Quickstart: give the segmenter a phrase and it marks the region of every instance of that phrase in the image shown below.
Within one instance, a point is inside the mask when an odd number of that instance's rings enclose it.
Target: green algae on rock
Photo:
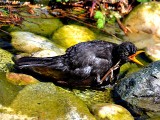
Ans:
[[[58,28],[63,26],[62,22],[58,19],[53,18],[53,16],[48,16],[48,12],[47,14],[41,12],[45,11],[44,12],[46,11],[42,9],[41,10],[39,9],[34,9],[35,13],[33,15],[26,12],[26,9],[24,9],[25,12],[18,13],[23,16],[24,20],[22,23],[22,27],[16,26],[11,26],[6,30],[10,32],[17,31],[26,31],[34,33],[40,35],[47,37],[50,37],[53,33],[54,31],[58,29]]]
[[[72,92],[82,100],[83,100],[88,107],[92,106],[94,104],[98,103],[102,103],[106,102],[107,103],[111,103],[113,102],[112,95],[112,88],[107,88],[104,90],[84,89],[85,90],[79,89],[81,90],[77,89],[73,89]]]
[[[76,25],[66,25],[60,28],[56,31],[54,33],[52,37],[53,41],[59,45],[64,47],[67,48],[72,46],[76,44],[81,42],[85,42],[88,41],[93,40],[95,39],[95,35],[92,31],[85,27]]]
[[[18,93],[23,87],[14,85],[8,82],[5,77],[5,73],[0,73],[0,105],[7,106],[10,104],[17,95]]]
[[[12,57],[13,55],[7,51],[2,49],[0,49],[0,72],[8,72],[11,68],[12,70],[13,64]]]
[[[96,116],[97,120],[134,120],[133,116],[132,116],[128,110],[123,107],[119,105],[108,103],[99,103],[94,105],[90,108],[92,112],[95,116]]]
[[[12,44],[16,50],[17,50],[28,53],[36,52],[42,50],[52,50],[56,52],[58,55],[58,53],[61,54],[61,50],[54,44],[51,42],[46,38],[42,36],[41,36],[28,32],[18,31],[20,32],[16,31],[18,32],[11,32],[12,40]]]
[[[10,106],[17,114],[19,113],[23,115],[26,115],[30,117],[36,117],[36,116],[40,119],[46,120],[44,119],[50,120],[63,119],[67,120],[80,119],[91,120],[95,120],[95,119],[89,111],[87,107],[79,98],[75,96],[70,92],[59,87],[57,87],[52,83],[40,83],[42,82],[30,85],[27,85],[24,89],[20,91],[16,98],[11,104]]]

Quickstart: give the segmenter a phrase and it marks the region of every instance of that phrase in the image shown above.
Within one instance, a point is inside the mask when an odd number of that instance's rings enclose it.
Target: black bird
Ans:
[[[119,45],[114,43],[98,40],[94,40],[96,41],[92,41],[79,43],[67,49],[65,54],[63,55],[52,57],[36,58],[38,57],[23,57],[16,60],[15,61],[15,65],[20,69],[29,68],[43,75],[47,76],[52,77],[55,82],[65,85],[72,86],[98,86],[103,84],[107,84],[110,82],[109,78],[115,79],[117,76],[119,72],[120,66],[127,62],[133,62],[143,65],[134,57],[138,54],[142,52],[143,51],[137,51],[136,47],[133,43],[129,42],[125,42]]]

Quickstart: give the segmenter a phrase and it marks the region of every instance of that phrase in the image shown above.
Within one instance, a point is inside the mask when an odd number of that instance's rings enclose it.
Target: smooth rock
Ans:
[[[18,32],[11,32],[12,40],[12,44],[14,47],[16,49],[23,52],[30,53],[36,52],[42,50],[52,50],[56,52],[58,55],[58,53],[61,54],[61,50],[54,44],[51,42],[46,38],[29,32],[25,32],[19,31],[21,32],[16,31]]]
[[[160,115],[160,61],[156,61],[143,68],[137,72],[130,75],[120,80],[118,84],[115,87],[115,95],[119,96],[120,97],[122,101],[120,102],[120,99],[117,98],[116,101],[120,103],[122,102],[123,104],[124,100],[130,108],[131,109],[136,113],[139,114],[144,113],[148,113],[153,112],[157,114],[158,115]]]
[[[17,115],[4,113],[0,113],[0,119],[3,120],[38,120],[38,118],[32,117],[28,117],[24,115]]]
[[[64,47],[65,48],[71,47],[72,46],[78,43],[83,42],[89,41],[95,39],[95,35],[92,31],[85,27],[76,25],[66,25],[60,28],[55,32],[54,33],[52,37],[53,41],[59,45]]]
[[[126,27],[130,29],[131,32],[128,32],[127,35],[129,37],[130,41],[136,44],[136,45],[139,49],[143,49],[143,48],[155,45],[155,43],[159,43],[160,41],[160,23],[159,25],[160,17],[160,13],[159,15],[160,8],[160,4],[158,1],[154,1],[152,2],[148,2],[142,3],[135,7],[124,20],[123,22]]]
[[[133,116],[132,116],[128,110],[123,107],[119,105],[108,103],[98,103],[100,104],[96,104],[91,107],[91,112],[96,116],[97,120],[134,120]]]
[[[30,55],[33,57],[52,57],[60,55],[60,52],[59,54],[56,52],[52,50],[40,50],[42,51],[35,52]],[[62,53],[63,53],[63,52],[62,51]],[[65,52],[64,51],[64,53],[65,53]]]
[[[145,52],[148,57],[153,61],[155,61],[160,60],[160,43],[158,43],[152,46],[150,46],[146,48],[146,52]]]

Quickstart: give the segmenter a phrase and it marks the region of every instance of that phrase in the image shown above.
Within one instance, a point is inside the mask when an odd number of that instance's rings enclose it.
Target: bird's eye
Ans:
[[[127,56],[130,54],[127,52],[123,53]]]

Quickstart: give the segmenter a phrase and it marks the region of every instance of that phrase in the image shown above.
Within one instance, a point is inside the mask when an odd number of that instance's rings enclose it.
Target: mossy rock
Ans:
[[[25,18],[23,22],[22,23],[22,27],[16,26],[11,26],[6,30],[10,32],[17,31],[26,31],[34,33],[40,35],[47,37],[50,37],[53,33],[54,31],[58,29],[58,28],[63,26],[62,22],[58,19],[50,18],[46,19],[48,18]]]
[[[107,88],[102,90],[90,89],[74,89],[72,90],[74,94],[80,98],[82,100],[83,100],[88,107],[92,106],[93,104],[100,103],[113,103],[112,92],[112,88],[108,88],[110,87]]]
[[[52,83],[38,83],[30,85],[26,86],[23,90],[21,90],[17,96],[17,97],[12,103],[10,107],[18,114],[19,113],[24,114],[30,117],[38,117],[39,119],[48,120],[54,120],[58,119],[67,120],[82,119],[91,120],[95,120],[95,119],[89,111],[85,104],[77,97],[75,96],[70,92],[63,89],[59,87],[57,87]]]
[[[12,70],[13,64],[12,58],[14,56],[9,52],[5,50],[1,49],[0,50],[0,72],[6,72],[10,70],[11,68]]]
[[[7,106],[10,104],[17,95],[18,93],[23,87],[14,85],[10,83],[6,80],[5,73],[1,73],[0,71],[0,105]]]
[[[54,33],[52,37],[53,41],[59,45],[64,47],[67,48],[72,46],[78,43],[83,42],[90,41],[95,39],[95,35],[92,31],[85,27],[76,25],[66,25],[60,28],[55,32]]]

